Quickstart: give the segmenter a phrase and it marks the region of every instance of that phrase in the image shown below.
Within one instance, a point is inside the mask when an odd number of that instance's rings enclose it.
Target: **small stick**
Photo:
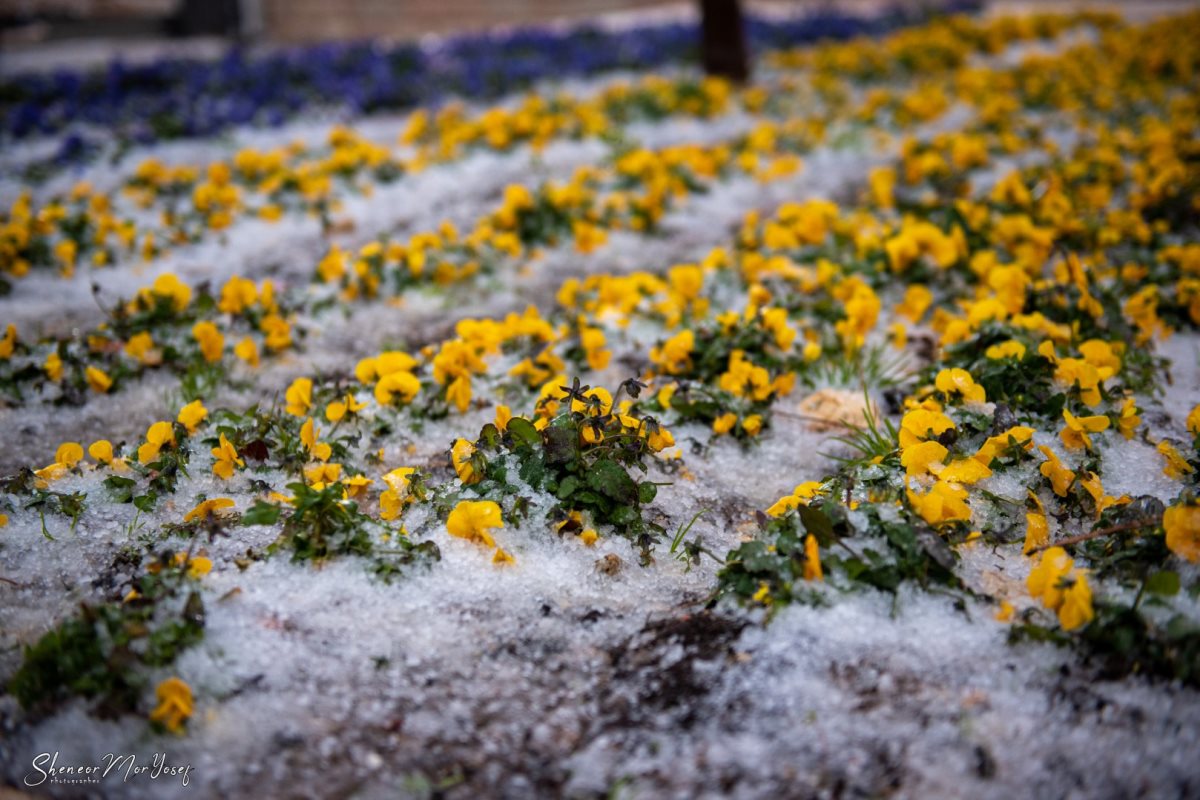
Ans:
[[[1092,531],[1085,534],[1081,534],[1057,541],[1051,542],[1031,550],[1028,554],[1033,554],[1052,547],[1073,545],[1114,533],[1145,527],[1158,523],[1158,519],[1142,519]]]

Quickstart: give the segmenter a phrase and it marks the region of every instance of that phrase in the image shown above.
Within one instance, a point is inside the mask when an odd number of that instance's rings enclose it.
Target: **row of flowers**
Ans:
[[[395,296],[415,285],[431,282],[442,285],[493,272],[504,263],[521,262],[566,239],[583,255],[600,247],[613,229],[652,233],[665,212],[694,194],[709,191],[716,181],[743,174],[768,182],[801,169],[798,154],[865,119],[907,128],[942,112],[945,102],[932,112],[896,114],[877,101],[878,91],[859,104],[817,103],[802,117],[762,122],[747,134],[710,145],[617,150],[609,167],[580,169],[566,185],[549,182],[535,189],[509,186],[501,203],[464,235],[448,224],[401,241],[384,238],[365,244],[355,252],[332,248],[315,267],[315,280],[338,288],[341,299]],[[76,338],[26,343],[11,326],[0,348],[0,383],[15,402],[30,392],[71,402],[83,401],[87,390],[107,392],[146,370],[166,367],[185,375],[215,378],[213,368],[230,359],[256,367],[261,356],[285,351],[302,335],[296,324],[327,304],[327,296],[296,292],[284,299],[269,282],[259,289],[244,279],[233,277],[216,298],[201,288],[194,292],[168,274],[143,291],[135,302],[116,305],[109,323]],[[613,89],[605,102],[620,103],[648,92],[666,101],[660,107],[679,107],[685,96],[697,103],[700,114],[720,110],[727,101],[728,85],[710,81],[687,93],[678,85],[648,79],[633,95]],[[410,126],[409,139],[461,143],[474,126],[450,114]],[[997,29],[1018,40],[1073,25],[1076,17],[1053,17],[1057,24],[1016,29],[998,24],[955,23],[955,30],[975,30],[982,41],[993,41]],[[746,91],[744,103],[783,110],[795,87],[785,82]],[[799,237],[821,237],[830,217],[829,205],[796,210]],[[862,314],[874,304],[864,286],[852,305]],[[912,94],[898,89],[885,94],[897,106],[911,105]],[[82,194],[78,202],[105,208],[104,196]],[[850,58],[863,51],[861,42],[836,46]],[[227,168],[214,185],[238,191]],[[243,174],[256,171],[258,160],[246,159],[236,167]],[[355,148],[359,141],[348,131],[337,140]],[[939,38],[946,26],[928,26],[927,36]],[[40,226],[47,210],[25,218]],[[777,224],[768,231],[768,239],[784,229]],[[154,193],[154,182],[148,178],[143,190]],[[73,268],[75,249],[62,269]],[[808,342],[809,354],[820,343]]]
[[[329,133],[327,149],[294,144],[272,150],[248,149],[213,163],[167,165],[150,158],[131,171],[117,191],[98,192],[85,182],[35,205],[30,194],[19,197],[0,217],[0,272],[17,278],[36,268],[55,269],[69,277],[81,263],[102,268],[128,260],[159,258],[174,249],[224,232],[240,219],[274,221],[290,216],[317,216],[327,234],[339,228],[336,215],[348,194],[365,194],[434,163],[446,163],[480,147],[502,152],[525,143],[537,150],[554,139],[592,137],[622,142],[624,126],[633,121],[674,116],[710,117],[736,106],[767,121],[790,120],[801,108],[810,120],[809,131],[797,131],[795,124],[761,136],[819,137],[823,120],[811,111],[813,99],[838,111],[853,88],[840,74],[839,61],[856,61],[873,48],[868,40],[826,47],[825,52],[845,54],[804,66],[816,73],[820,93],[814,99],[788,74],[742,91],[719,79],[649,77],[630,84],[619,82],[589,97],[529,94],[516,107],[496,106],[468,116],[458,104],[413,112],[395,150],[340,126]],[[951,34],[961,43],[955,57],[1036,36],[1051,37],[1066,27],[1094,20],[1090,15],[1056,17],[1056,24],[1022,27],[957,18],[937,23],[935,39]],[[917,122],[945,109],[920,97],[886,91],[886,81],[907,77],[911,69],[899,58],[892,69],[873,69],[856,80],[874,89],[856,113],[862,123],[885,117]],[[921,68],[929,76],[956,63],[951,59]],[[913,37],[894,34],[882,40],[891,49]]]

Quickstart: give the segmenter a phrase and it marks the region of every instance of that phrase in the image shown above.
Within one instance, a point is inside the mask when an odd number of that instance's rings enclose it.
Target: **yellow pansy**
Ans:
[[[1040,471],[1042,475],[1050,480],[1054,491],[1058,496],[1065,497],[1076,476],[1074,472],[1064,466],[1053,451],[1045,446],[1039,445],[1039,449],[1045,455],[1047,460],[1040,465]]]
[[[1183,475],[1195,472],[1196,471],[1177,449],[1168,440],[1161,440],[1155,449],[1167,460],[1162,473],[1174,479],[1182,479]]]
[[[911,488],[906,488],[906,495],[910,504],[925,521],[932,525],[969,520],[971,516],[970,507],[966,504],[967,492],[960,486],[939,479],[928,492],[921,494],[913,492]]]
[[[186,683],[177,677],[171,677],[159,683],[156,689],[157,706],[149,715],[150,720],[161,724],[174,734],[180,732],[184,724],[194,714],[194,701],[192,691]]]
[[[138,461],[144,465],[155,460],[164,446],[175,444],[174,427],[170,422],[160,421],[152,424],[147,430],[146,441],[138,448]]]
[[[1089,434],[1103,431],[1109,428],[1111,421],[1109,417],[1101,415],[1080,417],[1076,417],[1064,408],[1063,415],[1066,425],[1060,432],[1060,437],[1065,447],[1071,450],[1085,448],[1090,451],[1092,447],[1092,442]]]
[[[106,393],[112,385],[112,380],[106,372],[94,366],[88,366],[85,371],[85,377],[88,384],[93,391],[99,393]],[[61,374],[61,365],[59,369]]]
[[[397,371],[384,374],[375,385],[374,392],[375,399],[382,405],[390,405],[396,398],[405,404],[411,402],[421,388],[419,380],[409,371]]]
[[[319,442],[318,438],[320,431],[315,425],[314,419],[310,417],[301,425],[300,437],[303,444],[313,458],[319,461],[326,461],[331,457],[332,447],[327,443]]]
[[[1193,563],[1200,562],[1200,506],[1194,502],[1188,503],[1181,502],[1166,509],[1163,516],[1163,526],[1165,533],[1167,547],[1176,555]]]
[[[290,384],[285,393],[286,410],[289,415],[300,417],[305,416],[312,407],[312,395],[313,383],[311,379],[306,377],[296,379]]]
[[[366,407],[366,403],[358,401],[353,394],[348,392],[341,401],[336,401],[332,402],[327,406],[325,414],[327,420],[335,423],[344,418],[347,413],[354,414]]]
[[[472,464],[472,458],[475,452],[474,444],[465,439],[459,438],[452,444],[451,455],[452,464],[461,482],[466,486],[477,482],[483,478],[482,474],[477,474]]]
[[[1117,427],[1120,432],[1127,440],[1131,440],[1142,420],[1138,413],[1138,409],[1133,397],[1126,397],[1123,402],[1117,421]]]
[[[228,440],[224,433],[220,433],[218,447],[212,449],[211,453],[215,460],[212,470],[215,475],[227,480],[232,477],[236,467],[244,467],[244,462],[239,456],[235,448]]]
[[[924,441],[937,439],[943,432],[955,428],[953,421],[943,413],[919,407],[909,411],[902,417],[899,435],[899,444],[902,450]]]
[[[446,525],[449,533],[454,536],[483,544],[489,547],[495,547],[495,542],[491,535],[491,530],[503,527],[501,510],[498,504],[492,501],[471,501],[463,500],[458,503],[448,516]]]
[[[209,321],[199,321],[192,327],[192,335],[199,345],[204,359],[211,364],[221,360],[224,349],[224,337],[215,324]]]
[[[235,507],[235,501],[230,498],[214,498],[202,501],[184,516],[184,522],[203,521],[213,517],[217,517],[221,515],[218,513],[225,509]]]
[[[194,434],[200,423],[207,417],[208,413],[200,398],[182,407],[177,417],[177,421],[186,428],[189,434]]]

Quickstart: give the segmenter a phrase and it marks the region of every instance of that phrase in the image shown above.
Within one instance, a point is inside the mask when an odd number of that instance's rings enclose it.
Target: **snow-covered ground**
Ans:
[[[28,718],[10,695],[0,696],[0,776],[19,790],[65,796],[192,797],[874,797],[1188,797],[1200,794],[1200,692],[1138,677],[1099,681],[1068,652],[1046,644],[1011,645],[991,605],[923,592],[830,594],[829,608],[793,605],[765,625],[760,612],[707,606],[719,565],[709,557],[689,567],[659,546],[654,563],[643,568],[625,540],[604,538],[592,549],[532,523],[496,532],[517,563],[498,570],[479,546],[449,536],[419,508],[408,527],[433,530],[442,561],[391,584],[372,580],[355,557],[315,567],[278,557],[235,566],[244,551],[269,545],[275,533],[260,525],[203,543],[216,566],[204,579],[205,635],[169,672],[186,676],[199,701],[185,737],[150,734],[143,718],[99,719],[76,701],[42,718]],[[399,342],[411,351],[446,337],[461,317],[497,317],[531,304],[547,311],[562,281],[592,273],[661,272],[729,242],[746,212],[793,200],[854,198],[871,168],[895,157],[897,146],[858,139],[822,146],[806,156],[800,173],[771,183],[735,178],[671,211],[654,237],[619,232],[592,255],[551,247],[529,273],[407,295],[402,306],[365,302],[312,320],[305,350],[263,366],[249,388],[225,388],[205,405],[241,407],[280,395],[293,377],[350,370],[357,360]],[[21,650],[84,601],[100,600],[131,575],[118,550],[188,511],[170,499],[149,515],[125,505],[95,503],[69,531],[61,519],[18,515],[0,533],[0,676],[10,676],[20,664]],[[275,225],[251,221],[144,268],[119,267],[63,279],[30,276],[0,301],[0,317],[36,334],[89,326],[101,319],[89,283],[98,282],[103,296],[127,296],[162,272],[218,284],[233,275],[305,285],[325,245],[316,221],[289,219]],[[686,456],[687,476],[653,469],[651,479],[671,482],[650,507],[675,527],[700,514],[692,531],[722,555],[755,530],[754,515],[799,484],[829,474],[832,438],[781,412],[761,441],[748,449],[727,438]],[[342,243],[353,246],[388,231],[410,234],[448,219],[464,225],[493,208],[504,185],[564,178],[607,152],[600,143],[555,142],[540,155],[477,153],[347,201],[340,216],[355,222]],[[38,405],[0,410],[0,473],[48,463],[58,441],[139,440],[148,424],[178,409],[174,380],[164,375],[72,408]],[[57,752],[59,765],[103,764],[104,754],[165,754],[171,764],[191,764],[190,778],[136,776],[95,786],[30,784],[35,756]],[[1200,336],[1179,333],[1160,349],[1174,364],[1174,383],[1146,419],[1155,434],[1182,435],[1184,417],[1200,396]],[[490,405],[397,435],[388,452],[449,472],[438,460],[456,436],[473,437],[493,413]],[[1108,493],[1175,495],[1150,445],[1119,442],[1110,457],[1124,467],[1105,476]],[[629,128],[628,136],[649,146],[724,140],[748,129],[754,121],[736,112],[706,124],[687,119]],[[994,579],[1023,583],[1029,565],[975,548],[963,557]],[[182,484],[181,497],[237,495],[242,511],[253,491],[234,492],[200,466]],[[635,325],[615,340],[622,349],[604,375],[614,383],[628,376],[619,356],[648,350]],[[264,144],[326,135],[326,123],[298,123],[278,132],[252,134]],[[58,481],[55,490],[105,496],[94,475]],[[181,159],[202,161],[218,154],[212,144],[170,145]],[[678,443],[707,440],[708,430],[695,424],[673,430]],[[393,139],[403,119],[366,122]],[[1021,494],[998,479],[990,490]]]

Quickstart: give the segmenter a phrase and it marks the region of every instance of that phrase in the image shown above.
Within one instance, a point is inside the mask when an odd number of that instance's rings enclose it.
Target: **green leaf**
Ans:
[[[832,522],[825,513],[817,509],[800,504],[797,508],[801,520],[807,532],[813,534],[821,543],[829,543],[834,537]]]
[[[508,421],[507,431],[514,439],[519,444],[524,444],[532,447],[539,446],[542,442],[541,432],[529,421],[518,417],[514,417]]]
[[[569,475],[560,482],[556,495],[560,500],[564,500],[576,491],[582,484],[579,478],[573,475]]]
[[[157,494],[153,492],[148,492],[147,494],[133,497],[132,501],[136,508],[144,512],[152,511],[157,501]]]
[[[652,502],[656,497],[658,489],[657,485],[652,482],[647,482],[639,483],[638,488],[639,503],[646,504]]]
[[[274,505],[262,502],[258,502],[246,511],[242,516],[242,525],[272,525],[277,522],[281,514],[281,508]]]
[[[562,464],[568,462],[575,454],[575,448],[578,434],[574,429],[570,428],[552,426],[546,430],[546,437],[544,450],[546,462],[550,464]]]
[[[1146,591],[1155,594],[1165,596],[1174,596],[1179,592],[1181,585],[1179,574],[1173,571],[1159,571],[1149,576],[1145,585]]]
[[[635,509],[630,506],[619,506],[611,512],[610,519],[613,524],[619,526],[626,526],[631,524],[638,519],[638,515]]]
[[[631,505],[637,502],[639,495],[637,485],[623,468],[615,462],[609,459],[600,459],[592,467],[587,476],[588,483],[591,488],[615,500],[622,505]]]

